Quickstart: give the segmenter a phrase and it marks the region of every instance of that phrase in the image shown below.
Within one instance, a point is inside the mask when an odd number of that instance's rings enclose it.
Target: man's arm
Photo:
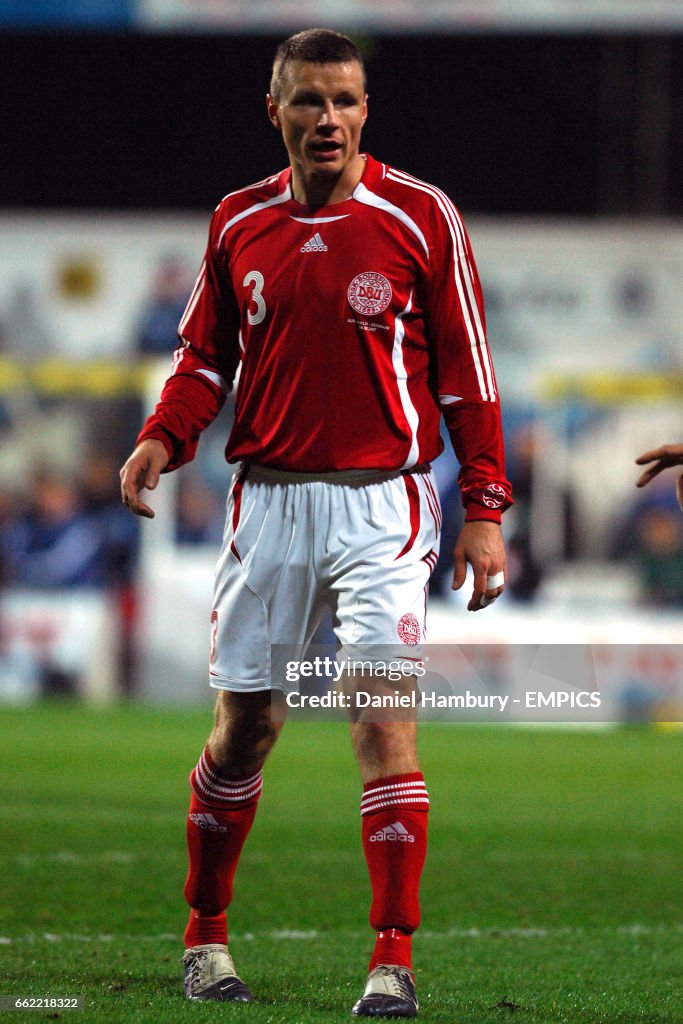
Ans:
[[[239,314],[230,283],[229,274],[223,258],[218,251],[217,240],[219,206],[212,217],[204,260],[178,329],[180,343],[174,355],[172,371],[163,388],[159,402],[138,436],[136,448],[121,470],[121,492],[124,505],[137,515],[153,519],[154,511],[139,498],[142,489],[155,489],[161,472],[173,470],[194,458],[200,435],[219,413],[231,388],[240,357],[238,341],[239,329]]]
[[[158,403],[138,436],[138,445],[147,440],[156,440],[162,444],[168,456],[166,471],[174,470],[194,459],[201,434],[213,421],[220,411],[230,390],[234,373],[234,366],[229,369],[227,377],[219,371],[222,367],[208,346],[192,345],[184,338],[174,356],[172,373],[165,383]]]
[[[505,476],[503,442],[497,393],[494,401],[445,407],[444,415],[454,449],[461,466],[458,478],[467,518],[454,548],[454,572],[452,589],[459,590],[465,582],[467,562],[472,566],[474,577],[473,591],[467,606],[469,611],[477,611],[492,603],[503,591],[506,577],[506,556],[501,527],[502,512],[512,503],[510,486]]]
[[[512,502],[510,485],[506,478],[500,407],[496,382],[486,337],[483,295],[469,239],[457,210],[444,198],[434,211],[430,268],[427,281],[427,303],[439,402],[460,467],[458,481],[466,514],[466,521],[454,549],[453,589],[460,589],[464,582],[468,562],[474,570],[474,586],[467,610],[476,611],[490,604],[504,589],[506,565],[505,550],[500,525],[502,513]]]
[[[225,249],[219,243],[224,215],[223,204],[219,204],[212,217],[206,250],[194,287],[178,328],[179,344],[174,355],[171,375],[166,381],[154,413],[149,417],[138,438],[138,443],[151,438],[161,442],[169,456],[165,471],[172,471],[193,459],[201,433],[217,416],[232,386],[241,355],[239,345],[240,315],[233,291]]]
[[[636,464],[643,466],[653,462],[641,475],[636,482],[636,487],[644,487],[662,471],[677,465],[683,465],[683,444],[676,445],[665,445],[653,450],[645,452],[635,460]],[[680,475],[676,483],[676,494],[679,505],[683,512],[683,475]]]
[[[156,488],[161,472],[167,467],[169,456],[162,442],[152,439],[148,439],[139,443],[120,471],[122,502],[134,514],[147,518],[154,518],[155,512],[141,500],[140,493],[142,489],[152,490]]]

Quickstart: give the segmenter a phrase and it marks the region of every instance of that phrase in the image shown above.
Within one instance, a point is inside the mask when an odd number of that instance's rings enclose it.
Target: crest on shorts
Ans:
[[[385,311],[392,300],[392,289],[389,281],[381,274],[374,272],[365,272],[356,276],[348,286],[347,295],[349,303],[355,311],[365,316],[377,315]]]
[[[419,623],[415,615],[411,613],[407,613],[402,615],[398,622],[397,627],[398,636],[404,644],[411,645],[415,645],[419,643],[421,638],[421,631]]]

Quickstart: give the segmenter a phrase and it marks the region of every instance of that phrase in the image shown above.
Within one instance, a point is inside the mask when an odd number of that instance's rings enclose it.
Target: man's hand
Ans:
[[[152,519],[156,513],[140,499],[140,491],[144,488],[151,490],[156,488],[161,473],[169,461],[169,457],[165,447],[159,440],[147,439],[139,444],[120,470],[122,502],[133,514]]]
[[[474,589],[467,608],[473,612],[490,604],[503,592],[505,583],[506,559],[501,528],[498,524],[486,521],[473,521],[465,524],[460,532],[454,552],[454,573],[452,589],[458,590],[465,582],[467,563],[472,566],[474,573]]]
[[[642,454],[634,461],[639,465],[653,464],[643,472],[636,482],[636,487],[644,487],[662,471],[677,465],[683,465],[683,445],[665,445]],[[678,503],[683,512],[683,474],[676,481],[676,492]]]

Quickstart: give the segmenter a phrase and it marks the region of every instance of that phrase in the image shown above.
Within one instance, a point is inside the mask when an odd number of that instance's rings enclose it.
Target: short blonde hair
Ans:
[[[297,60],[317,64],[358,62],[363,73],[364,92],[367,88],[365,66],[360,52],[355,43],[348,37],[332,30],[315,28],[303,31],[289,37],[280,44],[275,55],[270,86],[270,94],[276,102],[280,97],[286,65]]]

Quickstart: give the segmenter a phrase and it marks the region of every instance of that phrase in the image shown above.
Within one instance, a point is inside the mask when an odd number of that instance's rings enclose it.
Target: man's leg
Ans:
[[[419,884],[426,853],[429,800],[416,753],[416,724],[411,710],[402,714],[395,709],[385,713],[371,709],[361,713],[351,726],[352,742],[364,785],[361,805],[363,846],[371,882],[372,896],[370,923],[377,933],[369,968],[370,976],[364,997],[354,1007],[354,1014],[364,1016],[414,1016],[417,1010],[412,974],[411,938],[420,921]],[[384,684],[375,679],[373,692],[382,692]],[[415,680],[410,680],[406,690],[412,689]],[[387,966],[404,970],[384,971]]]
[[[246,987],[237,977],[227,955],[227,927],[226,910],[231,900],[233,880],[240,854],[254,819],[262,785],[262,766],[282,727],[282,721],[274,722],[271,712],[272,691],[245,693],[221,691],[216,702],[214,727],[197,765],[190,774],[191,800],[187,823],[189,869],[184,892],[191,909],[185,935],[186,994],[191,998],[214,999],[220,1001],[248,1001],[251,997]]]

